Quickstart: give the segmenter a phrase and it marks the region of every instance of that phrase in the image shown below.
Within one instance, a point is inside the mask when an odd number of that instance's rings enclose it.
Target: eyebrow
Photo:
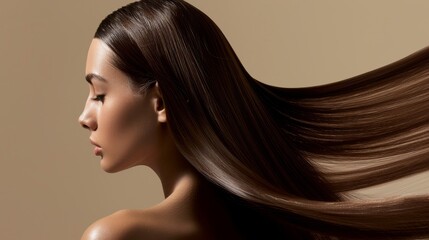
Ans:
[[[101,76],[97,74],[93,73],[90,73],[86,75],[85,78],[88,83],[92,85],[92,79],[94,79],[94,78],[103,82],[107,82],[107,80]]]

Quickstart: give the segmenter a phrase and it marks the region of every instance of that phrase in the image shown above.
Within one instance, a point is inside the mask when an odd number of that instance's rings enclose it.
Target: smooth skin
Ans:
[[[131,83],[127,75],[111,65],[113,53],[105,43],[98,39],[93,39],[88,52],[86,68],[86,77],[89,84],[89,95],[79,121],[82,126],[90,131],[90,141],[95,147],[94,153],[101,157],[100,166],[105,172],[117,172],[134,166],[145,165],[153,169],[160,178],[166,199],[156,206],[142,210],[122,210],[101,219],[89,226],[84,233],[81,240],[188,239],[215,239],[221,236],[228,236],[238,239],[223,205],[212,186],[184,159],[175,146],[168,128],[166,112],[161,92],[157,83],[144,93],[139,92]]]

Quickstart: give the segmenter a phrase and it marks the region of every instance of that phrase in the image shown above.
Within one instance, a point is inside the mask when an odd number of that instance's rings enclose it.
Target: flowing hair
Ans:
[[[402,60],[365,74],[332,84],[306,88],[281,88],[267,85],[254,79],[247,73],[224,36],[212,20],[196,8],[181,0],[142,0],[118,9],[103,20],[94,36],[106,43],[115,53],[113,65],[129,76],[142,91],[158,82],[167,110],[168,125],[179,150],[189,163],[219,189],[229,203],[232,217],[249,238],[272,232],[278,233],[280,238],[289,237],[295,239],[396,239],[429,237],[429,195],[388,198],[377,200],[357,200],[348,196],[347,192],[387,182],[429,169],[429,49],[424,49]]]

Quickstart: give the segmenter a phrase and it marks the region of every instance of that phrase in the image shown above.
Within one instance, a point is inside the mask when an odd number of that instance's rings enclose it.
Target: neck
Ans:
[[[156,173],[158,175],[161,181],[162,187],[163,187],[164,197],[167,198],[174,192],[188,188],[193,188],[196,184],[199,178],[197,173],[186,161],[186,165],[176,164],[172,164],[166,169],[164,168]]]
[[[167,137],[163,139],[163,143],[164,147],[162,152],[158,157],[155,164],[150,166],[155,172],[157,174],[161,181],[165,198],[168,198],[172,193],[174,191],[187,185],[192,186],[193,182],[198,181],[200,175],[189,163],[182,155],[178,150],[174,142],[171,137],[167,133]]]

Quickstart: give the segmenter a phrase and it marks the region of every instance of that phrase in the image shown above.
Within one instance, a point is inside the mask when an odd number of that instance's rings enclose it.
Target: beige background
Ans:
[[[87,86],[83,77],[87,47],[98,24],[105,15],[129,1],[100,0],[86,1],[21,0],[17,1],[0,1],[0,80],[0,239],[10,240],[21,239],[78,239],[85,228],[96,219],[123,208],[145,208],[163,199],[159,182],[151,171],[143,167],[132,169],[116,174],[108,174],[99,169],[97,158],[92,155],[87,132],[81,129],[77,123],[77,119],[87,94]],[[192,0],[192,2],[214,19],[224,31],[246,67],[257,78],[271,84],[292,87],[320,84],[343,79],[389,63],[428,45],[429,35],[429,1],[371,0],[360,1],[328,0],[324,1],[292,0]],[[428,191],[423,184],[426,176],[408,186],[401,184],[383,191],[394,194],[398,189]]]

